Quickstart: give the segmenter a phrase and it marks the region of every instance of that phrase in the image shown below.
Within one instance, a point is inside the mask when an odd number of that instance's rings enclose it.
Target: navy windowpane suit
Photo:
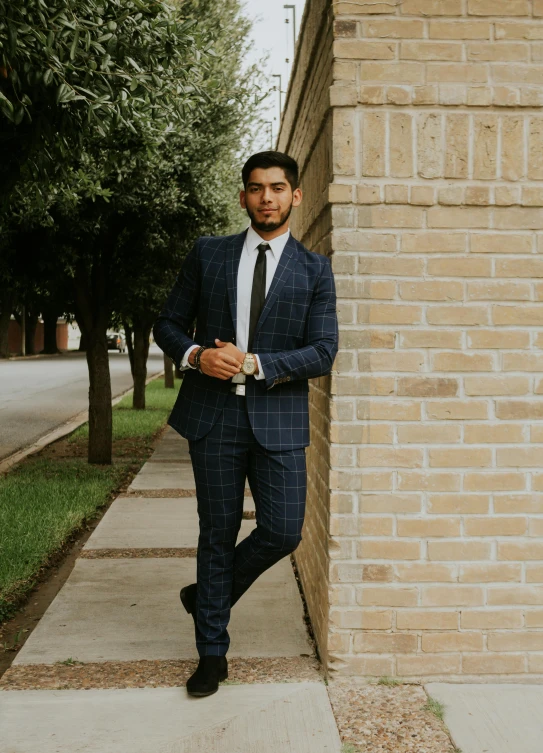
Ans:
[[[265,379],[246,378],[245,397],[231,392],[231,379],[223,380],[191,370],[186,371],[169,424],[188,440],[196,484],[200,529],[197,563],[197,613],[196,644],[200,655],[225,655],[230,644],[227,629],[231,607],[262,572],[296,548],[300,541],[305,509],[306,485],[305,447],[309,445],[308,379],[329,373],[339,346],[335,285],[329,258],[310,251],[290,235],[282,252],[255,330],[252,352],[258,353]],[[245,231],[229,237],[199,237],[185,260],[175,284],[153,329],[155,341],[178,366],[187,348],[195,343],[213,347],[216,340],[236,342],[237,272],[245,238]],[[247,477],[255,502],[257,526],[250,535],[235,546],[243,511],[244,486]]]

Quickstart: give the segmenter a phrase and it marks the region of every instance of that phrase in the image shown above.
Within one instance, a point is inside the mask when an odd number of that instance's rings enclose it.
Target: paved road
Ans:
[[[17,450],[34,442],[88,407],[88,373],[85,354],[70,353],[65,355],[23,360],[0,361],[0,458],[6,457]],[[110,365],[113,397],[132,387],[128,355],[110,351]],[[148,367],[149,376],[163,369],[163,354],[156,345],[150,348]]]

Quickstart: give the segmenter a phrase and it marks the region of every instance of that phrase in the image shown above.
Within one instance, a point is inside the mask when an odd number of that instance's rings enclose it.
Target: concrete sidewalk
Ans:
[[[342,747],[327,693],[304,625],[302,604],[289,558],[285,558],[261,576],[233,609],[230,625],[229,678],[214,695],[200,699],[189,697],[184,686],[197,663],[193,621],[179,602],[179,587],[195,580],[198,527],[194,481],[186,442],[169,428],[155,451],[131,485],[129,495],[115,500],[85,545],[71,575],[0,682],[0,738],[7,753],[72,753],[76,750],[92,753],[197,753],[338,753]],[[248,490],[241,539],[255,526],[253,501]]]

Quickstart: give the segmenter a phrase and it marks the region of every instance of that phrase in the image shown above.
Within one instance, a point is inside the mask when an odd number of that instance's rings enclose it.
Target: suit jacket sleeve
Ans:
[[[272,353],[258,353],[265,376],[266,389],[270,389],[279,381],[290,381],[294,379],[306,379],[321,376],[330,372],[338,349],[338,324],[336,306],[336,294],[334,278],[329,257],[323,257],[324,263],[312,296],[306,324],[305,337],[307,344],[302,348]]]
[[[193,326],[197,311],[200,287],[199,241],[197,240],[184,261],[175,283],[153,328],[153,334],[156,342],[163,351],[179,368],[184,355],[188,348],[195,344],[192,336]]]

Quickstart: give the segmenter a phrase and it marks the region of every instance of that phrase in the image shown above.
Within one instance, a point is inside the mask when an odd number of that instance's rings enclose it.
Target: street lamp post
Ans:
[[[282,103],[282,78],[281,74],[272,74],[272,77],[278,78],[279,80],[279,122],[281,121]]]
[[[265,121],[265,122],[269,127],[270,145],[270,149],[273,149],[273,125],[272,121]]]
[[[285,10],[292,10],[293,20],[293,58],[294,60],[294,55],[296,40],[296,6],[292,4],[285,4],[284,7]],[[285,18],[285,23],[289,24],[289,18]],[[289,59],[287,58],[286,62],[288,63]]]

